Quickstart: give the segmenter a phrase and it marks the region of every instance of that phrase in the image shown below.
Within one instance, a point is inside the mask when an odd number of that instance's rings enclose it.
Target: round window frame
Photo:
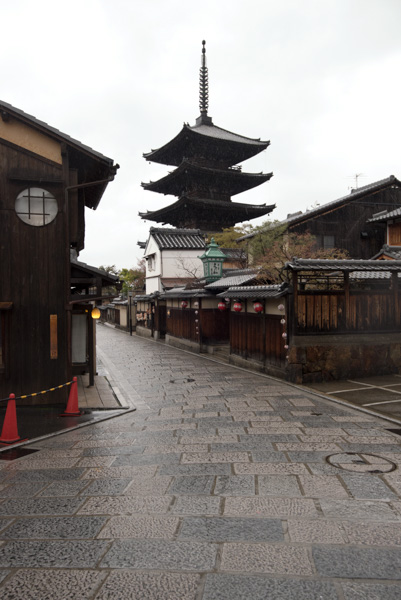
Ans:
[[[30,186],[19,193],[15,201],[15,212],[19,219],[26,224],[35,227],[43,227],[53,222],[57,216],[58,212],[58,202],[54,195],[46,189],[34,186]],[[42,212],[31,212],[31,200],[43,202]],[[41,220],[42,222],[37,222]]]

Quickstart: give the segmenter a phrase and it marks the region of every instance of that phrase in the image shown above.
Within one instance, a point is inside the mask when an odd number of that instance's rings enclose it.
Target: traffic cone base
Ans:
[[[65,411],[58,416],[64,417],[75,416],[80,416],[84,414],[83,411],[80,411],[78,405],[77,377],[74,377],[70,392],[69,397]]]
[[[27,438],[22,439],[18,433],[15,396],[14,394],[10,394],[8,402],[7,407],[0,438],[0,445],[9,445],[18,442],[26,441]]]

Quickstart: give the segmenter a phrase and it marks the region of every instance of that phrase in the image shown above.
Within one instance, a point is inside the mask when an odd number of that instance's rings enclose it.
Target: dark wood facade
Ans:
[[[230,319],[230,345],[231,353],[239,356],[247,360],[256,361],[263,364],[281,368],[285,367],[285,359],[286,353],[282,336],[283,328],[280,322],[280,316],[263,313],[259,314],[231,312]]]
[[[1,324],[0,399],[12,393],[17,396],[35,393],[66,383],[72,376],[72,318],[75,303],[96,299],[96,293],[72,298],[70,252],[82,249],[84,245],[84,206],[96,207],[107,184],[115,172],[112,160],[98,154],[54,129],[5,103],[0,103],[0,319]],[[32,189],[43,190],[55,199],[56,205],[54,219],[39,226],[29,223],[30,213],[24,222],[17,213],[16,199],[21,193]],[[69,391],[65,388],[40,398],[43,403],[64,402]],[[26,192],[28,210],[33,213],[37,206]],[[47,206],[43,200],[42,213],[46,214]],[[90,312],[91,305],[86,304],[86,310]],[[90,187],[92,181],[97,185]]]
[[[328,248],[333,247],[347,251],[350,258],[359,259],[370,259],[378,253],[386,241],[386,223],[374,222],[368,222],[374,214],[384,210],[390,210],[401,206],[401,184],[396,178],[391,177],[381,182],[356,190],[341,200],[330,203],[302,214],[287,221],[289,232],[301,234],[308,232],[315,236],[319,248]],[[399,232],[394,231],[394,237],[400,241]],[[401,241],[393,244],[398,245]]]

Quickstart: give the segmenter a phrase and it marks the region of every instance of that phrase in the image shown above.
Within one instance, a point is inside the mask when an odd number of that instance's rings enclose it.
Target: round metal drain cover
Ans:
[[[196,379],[188,378],[184,378],[180,379],[176,379],[170,380],[170,383],[178,383],[182,384],[183,383],[188,383],[196,381],[194,380]]]
[[[395,463],[388,459],[374,454],[366,453],[343,452],[331,455],[326,457],[326,461],[332,466],[348,471],[356,473],[384,474],[395,470],[397,466]]]

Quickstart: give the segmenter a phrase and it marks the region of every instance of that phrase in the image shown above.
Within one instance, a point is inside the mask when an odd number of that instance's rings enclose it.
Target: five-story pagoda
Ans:
[[[176,169],[157,181],[142,184],[145,190],[178,196],[177,201],[162,209],[138,214],[144,219],[171,225],[180,228],[193,228],[208,232],[217,232],[241,222],[246,221],[268,214],[274,209],[275,205],[253,205],[231,201],[232,196],[257,186],[270,179],[273,174],[243,172],[238,163],[256,155],[268,147],[270,142],[245,137],[223,129],[214,125],[208,113],[208,73],[206,62],[205,40],[203,42],[200,75],[200,114],[193,127],[185,123],[179,134],[165,145],[144,155],[146,160],[163,164],[176,166]]]

